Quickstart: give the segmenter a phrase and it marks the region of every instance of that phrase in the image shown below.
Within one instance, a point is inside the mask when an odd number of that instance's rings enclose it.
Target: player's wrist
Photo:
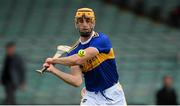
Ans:
[[[61,60],[61,58],[52,58],[52,64],[60,64]]]
[[[52,62],[53,64],[57,64],[57,58],[52,58]]]

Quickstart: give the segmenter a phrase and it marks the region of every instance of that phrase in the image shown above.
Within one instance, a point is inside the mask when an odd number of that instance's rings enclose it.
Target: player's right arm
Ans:
[[[78,67],[80,66],[75,65],[77,66],[71,66],[70,69],[71,69],[70,73],[66,73],[56,68],[51,64],[49,64],[45,63],[44,66],[44,67],[48,67],[48,69],[47,70],[55,75],[59,78],[63,80],[65,82],[76,87],[79,87],[82,83],[82,73],[80,68]]]

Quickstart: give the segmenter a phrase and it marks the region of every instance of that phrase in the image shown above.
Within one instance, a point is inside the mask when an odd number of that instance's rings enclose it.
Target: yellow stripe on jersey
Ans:
[[[102,53],[100,53],[96,56],[89,60],[87,60],[87,62],[82,65],[81,66],[82,72],[86,72],[91,70],[95,68],[101,64],[103,62],[109,59],[114,59],[115,57],[114,53],[113,48],[111,48],[109,53],[108,54]]]

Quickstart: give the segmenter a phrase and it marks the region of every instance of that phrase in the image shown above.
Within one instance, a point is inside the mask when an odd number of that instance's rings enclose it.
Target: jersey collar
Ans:
[[[83,42],[82,42],[80,38],[79,41],[82,45],[89,43],[92,38],[95,34],[95,32],[93,31],[90,37],[87,41]]]

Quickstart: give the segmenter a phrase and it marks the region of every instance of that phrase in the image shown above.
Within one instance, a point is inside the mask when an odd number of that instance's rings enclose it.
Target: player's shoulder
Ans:
[[[108,35],[105,34],[101,32],[96,32],[95,34],[95,38],[108,39],[109,39]]]
[[[108,35],[105,34],[101,32],[96,32],[94,37],[93,37],[95,41],[109,41],[109,39]]]

